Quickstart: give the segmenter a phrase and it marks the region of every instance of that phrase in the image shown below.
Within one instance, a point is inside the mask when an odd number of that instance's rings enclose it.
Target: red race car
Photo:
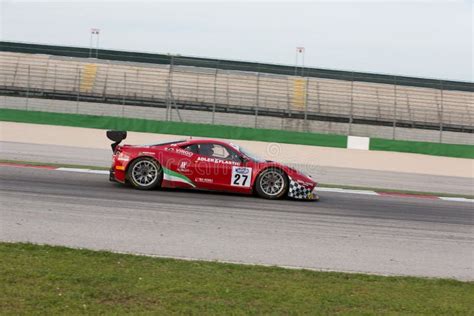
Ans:
[[[110,180],[122,183],[129,183],[137,189],[147,190],[159,187],[174,188],[189,188],[214,191],[223,191],[247,194],[257,193],[261,197],[269,199],[278,199],[286,196],[294,199],[315,200],[320,199],[314,191],[317,183],[307,176],[292,168],[279,163],[259,158],[237,145],[217,140],[207,139],[197,139],[183,140],[157,144],[136,146],[119,144],[127,137],[126,131],[107,131],[107,137],[114,142],[111,146],[113,151],[112,164],[110,171]]]

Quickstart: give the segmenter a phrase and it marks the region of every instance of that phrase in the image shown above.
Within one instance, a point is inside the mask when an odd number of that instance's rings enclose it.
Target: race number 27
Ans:
[[[234,186],[246,187],[250,187],[252,168],[240,167],[233,166],[232,172],[231,185]]]

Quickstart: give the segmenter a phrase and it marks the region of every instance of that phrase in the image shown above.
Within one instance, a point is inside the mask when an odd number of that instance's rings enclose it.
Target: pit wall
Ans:
[[[391,151],[474,159],[474,146],[423,142],[390,140],[385,139],[304,132],[284,131],[275,126],[274,129],[253,128],[247,127],[188,123],[154,120],[153,111],[166,109],[158,109],[144,108],[142,113],[137,106],[130,107],[118,105],[114,107],[108,104],[107,109],[113,111],[114,116],[81,114],[77,114],[84,110],[83,104],[72,102],[68,108],[70,113],[56,113],[56,109],[49,101],[47,109],[42,108],[42,111],[34,111],[38,109],[31,104],[26,104],[27,110],[12,109],[1,107],[0,112],[0,121],[69,126],[102,129],[115,129],[139,132],[190,136],[209,137],[240,140],[248,140],[279,143],[353,149],[376,151]],[[132,118],[141,114],[149,119],[137,118]],[[233,125],[240,124],[234,120]],[[59,102],[64,105],[64,100]],[[216,122],[222,123],[223,119]]]

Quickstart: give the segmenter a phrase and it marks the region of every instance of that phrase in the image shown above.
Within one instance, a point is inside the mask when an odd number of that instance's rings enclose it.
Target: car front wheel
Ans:
[[[282,197],[287,193],[288,187],[288,178],[284,172],[278,169],[266,169],[257,177],[256,182],[256,190],[259,196],[268,199],[278,199]]]

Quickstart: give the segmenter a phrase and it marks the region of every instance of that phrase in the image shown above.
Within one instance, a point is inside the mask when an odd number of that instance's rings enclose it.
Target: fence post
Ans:
[[[53,79],[54,77],[53,84],[53,92],[56,92],[56,86],[57,70],[57,65],[55,62],[54,69],[54,75]]]
[[[77,91],[76,108],[76,114],[78,114],[79,106],[80,95],[81,81],[81,70],[78,66],[78,74],[77,87]]]
[[[124,111],[125,105],[125,97],[127,93],[127,75],[125,71],[124,72],[124,79],[123,88],[122,105],[122,117],[124,117],[124,115],[125,109]]]
[[[308,105],[308,101],[309,91],[308,93],[309,85],[309,77],[306,77],[305,82],[305,91],[304,108],[304,125],[307,129],[308,131],[307,124],[307,117]]]
[[[260,90],[259,86],[260,82],[260,72],[257,72],[257,84],[256,99],[255,116],[255,128],[257,128],[258,120],[259,101],[259,94]]]
[[[379,88],[376,88],[376,92],[377,106],[377,119],[380,120],[383,118],[381,116],[380,105]]]
[[[27,86],[26,103],[26,110],[28,110],[29,95],[30,89],[30,65],[28,65],[28,71],[27,82]]]
[[[49,69],[50,68],[49,65],[49,59],[48,59],[45,70],[44,74],[44,78],[42,80],[40,93],[42,94],[40,95],[44,95],[45,88],[45,84],[47,81]]]
[[[214,124],[215,122],[215,114],[217,98],[217,77],[218,73],[219,61],[217,61],[216,67],[214,75],[214,91],[213,102],[212,115],[211,124]]]
[[[318,113],[321,113],[321,107],[320,92],[319,83],[320,82],[316,81],[316,94],[318,109]]]
[[[108,81],[109,72],[107,68],[107,71],[105,77],[104,86],[102,94],[102,97],[104,101],[106,100],[106,96]]]
[[[293,83],[295,79],[296,78],[288,76],[287,79],[286,84],[287,82],[287,106],[288,118],[291,118],[291,113],[292,113],[291,109],[292,95],[293,91],[292,90],[290,94],[290,92],[289,79]]]
[[[21,62],[17,61],[15,65],[15,70],[13,76],[12,83],[12,87],[16,86],[15,84],[17,79],[18,73],[18,68],[20,67],[19,63]]]
[[[440,108],[441,106],[440,113],[440,117],[439,115],[440,121],[440,127],[439,142],[442,143],[443,141],[443,122],[444,118],[443,114],[444,114],[443,102],[444,97],[443,88],[443,83],[441,79],[440,82],[440,104]]]
[[[351,82],[350,99],[350,111],[349,124],[349,128],[348,135],[351,135],[352,131],[353,115],[353,98],[354,80],[354,74],[352,71],[351,76]]]
[[[227,69],[226,74],[226,93],[227,109],[228,109],[230,105],[229,94],[229,72]]]
[[[169,121],[171,117],[170,112],[171,103],[170,100],[170,93],[172,88],[171,84],[173,71],[174,57],[175,56],[171,56],[170,64],[169,69],[168,80],[167,87],[165,104],[166,106],[166,121]]]
[[[392,139],[395,140],[396,138],[396,124],[397,106],[397,85],[396,76],[394,76],[394,99],[393,118],[393,126]]]
[[[146,97],[144,92],[145,86],[148,91],[148,81],[146,82],[147,83],[143,82],[139,85],[141,86],[140,93],[140,98],[145,99]],[[138,67],[136,70],[136,81],[139,82],[140,82],[140,71]],[[134,101],[138,101],[137,100],[138,97],[136,91],[134,94]],[[143,80],[145,81],[145,79]]]

